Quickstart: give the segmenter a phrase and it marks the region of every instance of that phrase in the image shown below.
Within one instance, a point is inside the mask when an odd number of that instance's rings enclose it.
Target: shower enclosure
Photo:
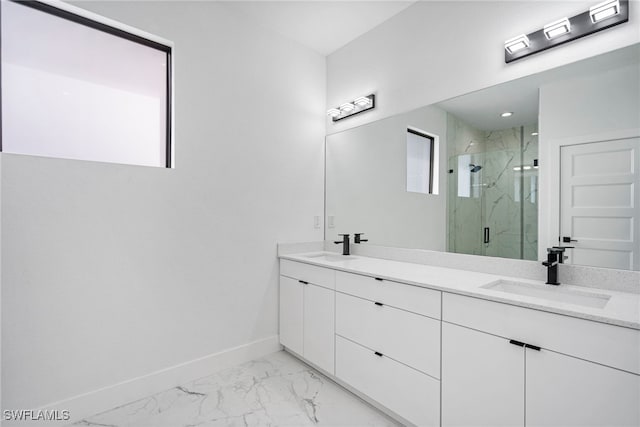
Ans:
[[[450,252],[532,260],[537,259],[537,246],[538,226],[537,215],[538,193],[538,151],[537,124],[498,130],[477,130],[449,113],[448,120],[449,153],[448,184],[448,217],[449,235],[448,248]]]

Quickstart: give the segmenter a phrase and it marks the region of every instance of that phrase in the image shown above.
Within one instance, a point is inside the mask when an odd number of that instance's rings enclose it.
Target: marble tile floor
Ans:
[[[234,367],[88,418],[73,424],[73,426],[144,427],[284,426],[397,426],[401,425],[283,350],[259,359]]]

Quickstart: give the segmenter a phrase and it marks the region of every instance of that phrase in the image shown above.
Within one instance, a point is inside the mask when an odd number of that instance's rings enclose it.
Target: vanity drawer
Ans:
[[[325,268],[288,260],[280,260],[280,275],[288,277],[331,289],[335,289],[335,271],[331,269]]]
[[[378,356],[372,351],[336,335],[336,376],[343,381],[390,410],[414,424],[420,426],[438,426],[440,422],[440,382],[424,374],[384,356]]]
[[[338,271],[336,271],[335,281],[337,290],[341,292],[374,301],[434,318],[440,319],[441,311],[441,292],[420,287],[387,280],[378,280],[372,277]]]
[[[640,374],[640,331],[608,324],[490,301],[443,292],[443,321],[449,322],[503,337],[520,341],[546,349],[638,374]]]
[[[420,315],[388,306],[380,306],[370,301],[349,295],[336,293],[336,333],[353,341],[432,376],[436,378],[440,377],[440,321]]]

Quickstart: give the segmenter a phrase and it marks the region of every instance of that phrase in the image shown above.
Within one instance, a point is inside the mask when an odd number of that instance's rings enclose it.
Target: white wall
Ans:
[[[325,96],[325,58],[286,39],[251,26],[220,2],[86,2],[79,5],[175,42],[175,100],[176,170],[2,154],[2,392],[4,408],[28,410],[277,334],[277,280],[276,241],[322,240],[322,228],[313,229],[313,216],[323,213],[323,155]]]
[[[540,212],[551,212],[551,215],[540,215],[538,253],[539,257],[546,253],[546,248],[557,244],[560,227],[560,150],[561,146],[640,136],[640,67],[637,62],[636,52],[635,63],[595,74],[562,80],[544,85],[540,88],[540,113],[539,120],[540,142]]]
[[[565,16],[571,16],[586,10],[593,5],[593,1],[531,1],[419,1],[382,24],[329,56],[327,60],[327,106],[336,106],[362,94],[376,93],[376,109],[334,124],[327,120],[327,133],[331,133],[534,73],[593,56],[640,41],[640,2],[632,1],[629,22],[607,30],[509,64],[504,63],[504,41],[519,34],[537,30],[547,23]]]
[[[335,218],[335,228],[327,228],[326,240],[336,240],[339,233],[365,232],[370,244],[445,251],[446,247],[447,157],[447,113],[440,108],[429,106],[411,112],[327,136],[326,167],[326,214]],[[406,149],[407,131],[409,127],[421,130],[438,138],[439,152],[435,160],[439,163],[438,184],[438,194],[427,194],[407,192],[407,158]]]

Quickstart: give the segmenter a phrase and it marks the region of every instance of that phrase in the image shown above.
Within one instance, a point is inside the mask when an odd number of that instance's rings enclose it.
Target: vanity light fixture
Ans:
[[[371,98],[367,97],[360,97],[356,99],[352,102],[357,106],[362,107],[365,107],[371,104],[372,102]]]
[[[530,47],[530,42],[527,36],[522,34],[506,41],[505,42],[505,47],[506,51],[512,54],[518,51]]]
[[[327,111],[327,115],[331,117],[333,122],[349,117],[374,108],[375,106],[375,94],[370,94],[372,95],[358,97],[353,101],[344,103],[336,108],[332,108]]]
[[[504,118],[505,118],[509,117],[513,115],[513,112],[503,112],[500,116]]]
[[[341,113],[342,112],[338,109],[334,108],[327,110],[327,115],[333,118],[338,117]]]
[[[553,22],[549,24],[545,25],[543,29],[545,37],[549,40],[571,32],[571,24],[568,18],[565,17],[559,20]]]
[[[630,0],[606,0],[591,7],[587,10],[574,16],[562,18],[543,26],[543,28],[530,33],[520,35],[504,42],[505,56],[505,62],[508,63],[551,48],[615,26],[628,21]]]
[[[616,15],[620,13],[620,4],[619,0],[608,0],[601,3],[590,8],[589,12],[592,23],[596,23],[603,20]]]
[[[355,105],[352,103],[343,103],[339,108],[342,113],[348,113],[354,110],[355,109]]]

